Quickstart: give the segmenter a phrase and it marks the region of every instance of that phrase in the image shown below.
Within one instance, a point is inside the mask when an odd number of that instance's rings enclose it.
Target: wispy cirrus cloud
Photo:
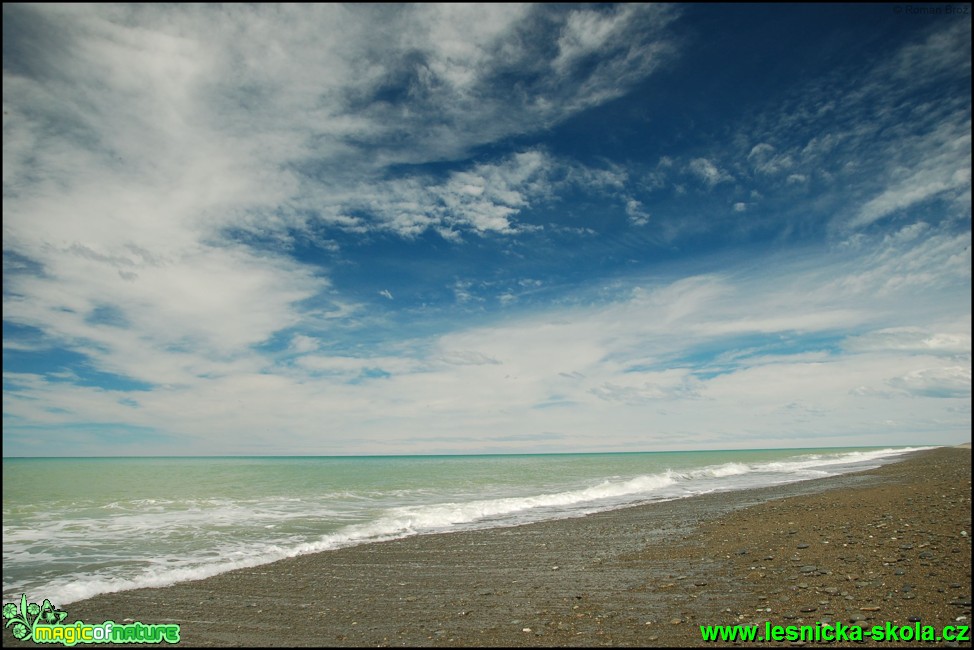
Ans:
[[[380,231],[386,230],[405,237],[414,237],[428,230],[436,232],[446,239],[455,240],[466,232],[512,234],[524,227],[517,224],[516,217],[519,212],[550,194],[550,171],[558,164],[542,151],[530,150],[514,154],[505,160],[475,165],[466,170],[454,172],[440,182],[425,175],[409,176],[371,184],[371,189],[363,187],[342,204],[318,213],[318,218],[342,228],[347,222],[354,230],[364,227]],[[332,215],[339,215],[338,220],[332,221]]]
[[[964,24],[928,25],[914,37],[900,44],[888,57],[868,61],[863,65],[838,65],[832,73],[800,81],[740,123],[733,137],[719,138],[687,155],[665,150],[659,164],[646,170],[644,192],[633,197],[653,207],[657,225],[667,229],[670,241],[724,229],[735,213],[747,212],[749,219],[733,221],[738,232],[776,232],[783,237],[793,236],[795,228],[824,229],[838,242],[888,219],[896,225],[934,218],[930,211],[962,228],[969,219],[971,105],[960,91],[970,75],[970,29]],[[723,203],[692,219],[682,208],[695,184]]]
[[[725,171],[721,169],[712,161],[705,158],[695,158],[689,162],[688,168],[691,173],[711,188],[720,183],[732,181],[733,177]]]

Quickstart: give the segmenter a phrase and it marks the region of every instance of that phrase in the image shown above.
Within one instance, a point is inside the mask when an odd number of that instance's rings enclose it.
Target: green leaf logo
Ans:
[[[19,603],[4,603],[2,609],[2,616],[5,620],[4,628],[12,628],[11,632],[17,640],[28,640],[33,637],[34,629],[37,624],[44,624],[51,625],[60,624],[67,618],[67,612],[54,607],[49,599],[44,599],[43,604],[28,603],[26,595],[23,593]]]
[[[67,616],[67,611],[65,611],[54,608],[49,599],[45,599],[40,609],[40,618],[43,623],[51,625],[62,623]]]

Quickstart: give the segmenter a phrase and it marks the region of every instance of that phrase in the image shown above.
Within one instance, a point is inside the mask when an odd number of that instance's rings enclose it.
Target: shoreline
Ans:
[[[61,607],[70,613],[67,621],[179,623],[184,646],[385,646],[485,646],[702,645],[699,624],[810,624],[821,621],[868,625],[919,618],[924,625],[951,625],[959,615],[970,619],[970,446],[929,449],[873,470],[770,487],[705,495],[520,526],[424,535],[321,552],[169,586],[104,594]],[[6,630],[3,643],[17,643]]]

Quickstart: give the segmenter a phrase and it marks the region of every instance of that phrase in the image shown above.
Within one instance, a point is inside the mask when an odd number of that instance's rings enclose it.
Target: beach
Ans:
[[[510,527],[418,536],[327,551],[175,585],[105,594],[67,605],[68,621],[179,623],[183,646],[702,646],[700,624],[808,625],[823,621],[871,627],[878,624],[969,625],[971,613],[971,449],[946,447],[913,453],[904,460],[869,471],[752,490],[708,494],[580,517]],[[15,642],[6,630],[4,644]]]

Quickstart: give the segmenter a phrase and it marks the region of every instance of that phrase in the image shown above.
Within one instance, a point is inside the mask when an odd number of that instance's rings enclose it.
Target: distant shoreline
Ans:
[[[560,452],[460,453],[436,454],[380,454],[302,455],[158,455],[116,456],[3,456],[2,460],[96,460],[135,459],[154,460],[179,459],[183,460],[194,459],[208,460],[221,459],[312,459],[320,458],[333,459],[360,459],[435,458],[499,457],[516,456],[573,456],[610,455],[707,453],[781,451],[805,451],[855,449],[888,449],[919,447],[947,447],[970,448],[970,441],[956,445],[924,444],[917,443],[909,445],[861,445],[822,447],[780,447],[729,449],[651,450],[622,451]]]

